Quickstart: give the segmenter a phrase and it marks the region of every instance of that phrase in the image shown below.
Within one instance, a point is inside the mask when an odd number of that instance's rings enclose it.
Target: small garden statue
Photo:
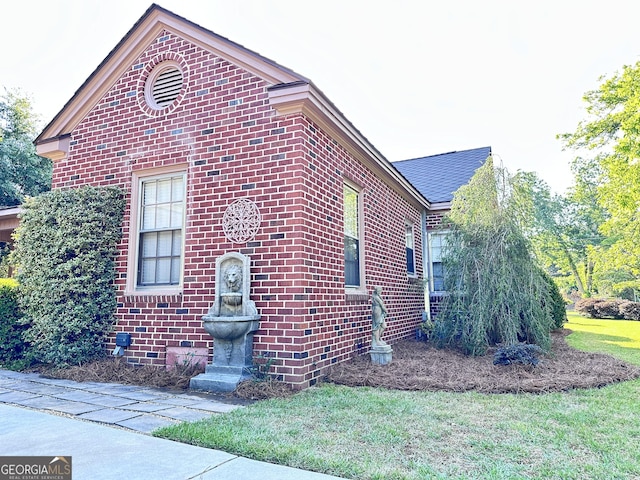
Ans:
[[[384,365],[390,363],[392,358],[392,348],[381,337],[386,327],[386,322],[387,310],[381,295],[382,287],[375,286],[372,295],[372,343],[370,353],[372,363]]]
[[[386,320],[387,312],[381,294],[382,288],[378,286],[375,286],[372,295],[372,345],[373,347],[381,345],[381,346],[388,345],[385,341],[381,339],[382,334],[386,328]]]

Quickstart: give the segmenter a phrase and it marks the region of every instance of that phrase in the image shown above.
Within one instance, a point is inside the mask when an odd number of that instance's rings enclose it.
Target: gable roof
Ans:
[[[143,15],[89,77],[35,140],[38,154],[56,161],[68,156],[72,131],[98,103],[155,38],[164,30],[170,31],[262,78],[270,85],[267,90],[270,104],[279,115],[302,113],[336,139],[356,158],[386,180],[389,185],[416,205],[426,208],[430,206],[428,200],[406,179],[390,163],[310,80],[234,42],[173,13],[153,3]]]
[[[485,160],[491,155],[491,146],[461,151],[455,151],[441,154],[406,160],[393,162],[393,166],[408,180],[433,204],[451,202],[455,191],[469,181],[477,169],[484,164]]]
[[[37,145],[70,133],[84,117],[100,100],[104,95],[132,64],[135,60],[164,29],[168,30],[176,33],[194,43],[225,58],[273,84],[293,82],[310,82],[306,78],[228,39],[198,25],[153,3],[121,40],[73,95],[63,108],[43,130],[35,141]]]

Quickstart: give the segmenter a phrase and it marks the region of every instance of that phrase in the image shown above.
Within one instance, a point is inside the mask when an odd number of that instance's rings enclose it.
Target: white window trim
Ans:
[[[186,222],[187,191],[188,187],[186,172],[188,167],[184,164],[165,167],[135,171],[132,174],[129,233],[128,239],[127,268],[125,295],[129,296],[168,295],[177,295],[182,293],[184,275],[185,253]],[[182,240],[182,256],[180,269],[179,284],[163,286],[137,286],[138,264],[139,256],[141,195],[142,191],[141,186],[144,181],[176,175],[181,173],[184,177],[184,204],[182,226],[183,231]]]
[[[432,248],[432,235],[441,235],[446,236],[449,232],[449,230],[443,229],[442,230],[438,229],[439,230],[432,230],[427,232],[428,252],[428,260],[429,282],[429,291],[432,293],[446,293],[446,290],[435,290],[434,279],[433,267]]]
[[[358,195],[358,228],[359,252],[359,266],[360,286],[349,286],[345,285],[345,294],[367,294],[365,268],[365,261],[364,222],[364,210],[362,198],[363,188],[357,184],[345,178],[342,184],[356,191]],[[343,253],[343,262],[344,260],[344,251]]]

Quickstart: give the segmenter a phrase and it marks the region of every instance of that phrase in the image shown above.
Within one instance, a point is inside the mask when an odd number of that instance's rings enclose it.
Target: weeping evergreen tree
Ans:
[[[452,346],[472,355],[483,355],[489,346],[499,344],[511,345],[521,342],[536,344],[547,351],[550,345],[550,331],[554,323],[552,316],[552,289],[534,259],[530,245],[523,232],[531,206],[531,197],[518,181],[518,176],[512,176],[503,168],[494,167],[491,156],[469,182],[455,193],[449,218],[450,230],[443,253],[443,263],[445,271],[445,287],[449,294],[443,300],[440,311],[435,320],[435,339],[440,347]]]

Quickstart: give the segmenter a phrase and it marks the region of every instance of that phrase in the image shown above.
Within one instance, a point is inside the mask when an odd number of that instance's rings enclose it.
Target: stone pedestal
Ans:
[[[213,392],[233,392],[240,382],[251,378],[251,369],[253,365],[252,348],[254,332],[258,329],[258,321],[245,322],[248,326],[242,328],[251,330],[244,335],[230,341],[220,337],[214,339],[214,361],[205,367],[205,372],[190,379],[190,388],[196,390],[203,390]],[[224,326],[223,322],[215,324]]]
[[[376,345],[378,346],[373,346],[369,352],[371,359],[372,364],[385,365],[391,363],[392,359],[392,349],[390,345]]]
[[[251,378],[251,374],[248,368],[236,366],[219,366],[209,364],[206,368],[205,372],[190,379],[190,388],[196,390],[201,390],[213,392],[231,392],[235,390],[240,382]]]

